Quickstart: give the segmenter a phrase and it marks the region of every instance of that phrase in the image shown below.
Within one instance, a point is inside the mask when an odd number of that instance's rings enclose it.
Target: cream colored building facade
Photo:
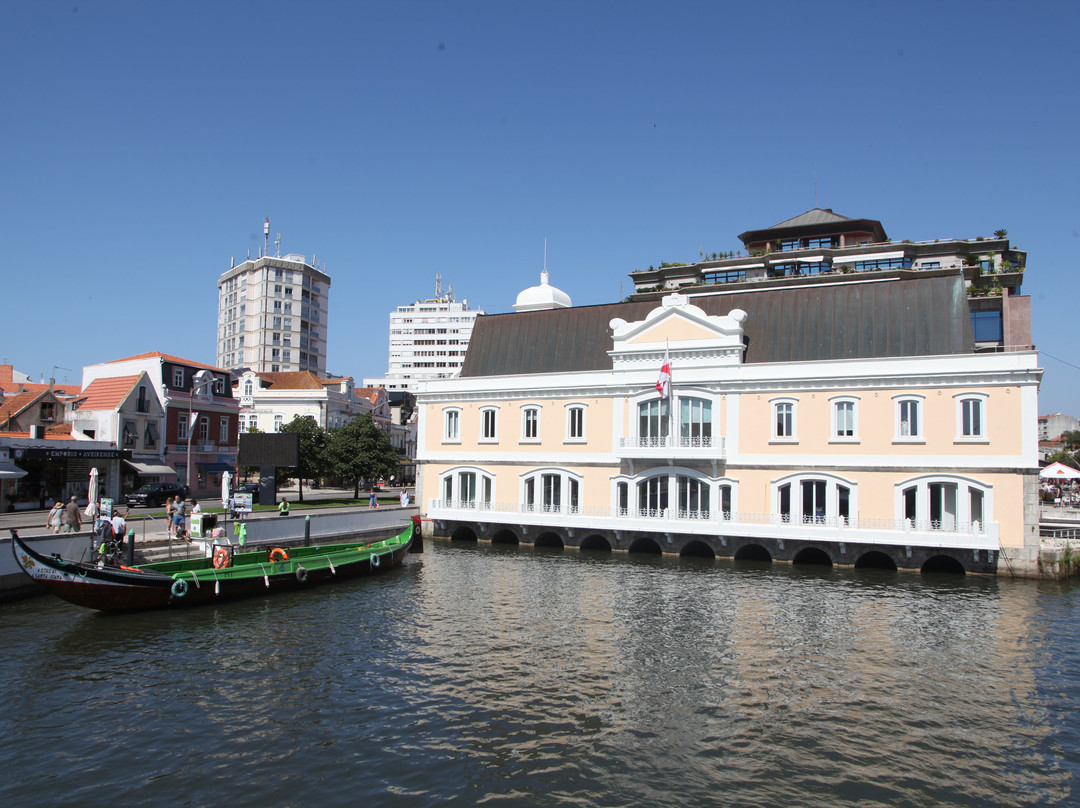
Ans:
[[[975,353],[962,273],[900,273],[862,284],[840,279],[799,287],[720,295],[669,295],[661,300],[479,318],[461,377],[432,381],[419,394],[418,497],[438,536],[597,549],[922,570],[1036,574],[1038,555],[1038,387],[1041,376],[1035,351]],[[671,356],[672,394],[662,400],[655,384],[665,355]]]

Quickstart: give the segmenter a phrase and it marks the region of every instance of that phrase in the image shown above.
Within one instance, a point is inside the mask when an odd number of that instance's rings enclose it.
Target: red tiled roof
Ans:
[[[385,389],[382,387],[365,387],[361,388],[354,388],[354,395],[360,398],[367,398],[373,405],[377,403],[379,398],[380,393],[385,393]]]
[[[132,360],[152,358],[158,358],[171,363],[180,364],[188,366],[197,367],[228,373],[227,369],[222,368],[171,355],[156,351],[152,351],[146,353],[120,359],[112,360],[103,364],[109,364]]]
[[[52,440],[78,440],[70,433],[70,425],[63,425],[50,427],[45,433],[45,438]],[[16,439],[31,439],[30,432],[24,432],[4,431],[0,430],[0,437]]]
[[[309,371],[298,371],[296,372],[270,372],[257,374],[265,387],[272,388],[277,390],[322,389],[323,385],[320,379],[313,373]]]
[[[142,374],[129,376],[99,378],[94,380],[85,390],[83,394],[76,402],[79,410],[115,410],[130,393]]]
[[[40,398],[44,394],[39,392],[23,392],[11,397],[4,398],[0,404],[0,423],[14,417]]]

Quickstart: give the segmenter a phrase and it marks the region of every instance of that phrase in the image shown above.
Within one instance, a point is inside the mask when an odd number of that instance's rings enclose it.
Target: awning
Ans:
[[[0,461],[0,479],[17,479],[26,476],[27,472],[19,468],[10,462]]]
[[[124,462],[138,473],[142,475],[176,475],[176,470],[169,466],[151,462],[144,462],[136,460],[125,460]]]
[[[235,473],[235,468],[226,463],[197,463],[198,467],[209,473],[221,473],[227,471],[230,473]]]

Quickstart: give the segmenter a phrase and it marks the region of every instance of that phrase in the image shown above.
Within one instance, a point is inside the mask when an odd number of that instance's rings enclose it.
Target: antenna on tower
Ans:
[[[268,215],[265,219],[264,224],[263,230],[264,234],[264,247],[263,254],[264,256],[268,254],[268,250],[270,229],[270,223]]]
[[[441,274],[437,273],[436,278],[436,298],[439,299],[442,297],[442,291]]]
[[[280,257],[281,235],[280,231],[277,235],[275,243],[276,257]]]

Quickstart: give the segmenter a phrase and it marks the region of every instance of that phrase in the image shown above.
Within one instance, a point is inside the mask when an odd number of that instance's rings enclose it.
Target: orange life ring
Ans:
[[[289,558],[288,554],[284,549],[277,547],[271,550],[268,557],[270,562],[272,563],[276,561],[287,561]]]
[[[229,552],[226,548],[221,547],[213,554],[213,567],[216,569],[223,569],[229,566],[231,561]]]

